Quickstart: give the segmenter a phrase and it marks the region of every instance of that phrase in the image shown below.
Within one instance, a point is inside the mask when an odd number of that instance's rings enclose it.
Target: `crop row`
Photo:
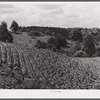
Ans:
[[[23,73],[24,77],[34,80],[34,83],[31,83],[37,86],[32,88],[52,89],[89,89],[93,88],[94,81],[98,79],[98,75],[96,72],[96,70],[93,70],[95,66],[92,64],[85,64],[76,58],[67,57],[66,55],[55,52],[49,51],[51,50],[42,49],[38,49],[34,47],[32,48],[28,48],[27,46],[20,44],[12,45],[14,44],[0,42],[0,60],[1,64],[4,63],[5,63],[9,66],[13,66],[14,68],[19,67],[20,67]],[[18,75],[17,73],[17,75],[16,78]]]

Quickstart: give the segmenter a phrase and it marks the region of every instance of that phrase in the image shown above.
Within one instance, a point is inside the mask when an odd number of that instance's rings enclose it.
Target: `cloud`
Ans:
[[[59,8],[55,9],[49,12],[49,13],[54,14],[63,14],[64,12],[62,8]]]
[[[100,25],[97,23],[100,23],[100,3],[92,3],[86,2],[88,3],[79,2],[75,3],[71,2],[64,2],[63,4],[57,3],[56,4],[50,3],[51,4],[47,3],[32,4],[32,6],[26,6],[27,9],[24,9],[25,12],[23,14],[24,18],[25,16],[27,20],[26,24],[29,25],[29,24],[32,25],[36,25],[51,26],[66,27],[64,28],[69,27],[95,27],[99,26],[100,28]]]
[[[21,11],[12,4],[0,4],[0,13],[6,14],[17,13],[19,11]]]
[[[11,9],[16,8],[11,4],[0,4],[0,9]]]
[[[60,3],[57,4],[53,3],[55,4],[51,3],[47,3],[41,4],[43,3],[39,4],[35,4],[34,6],[36,6],[36,7],[41,9],[44,10],[52,10],[57,8],[61,8],[64,4],[60,4]]]
[[[98,1],[97,3],[93,2],[94,3],[88,2],[61,2],[63,3],[55,2],[34,2],[28,3],[22,2],[24,3],[18,2],[20,3],[13,3],[15,2],[7,4],[3,3],[4,4],[0,3],[0,22],[4,20],[8,22],[6,23],[11,23],[12,20],[16,20],[19,24],[19,25],[26,26],[31,26],[35,25],[42,26],[63,27],[67,28],[65,27],[100,27],[100,4]]]
[[[5,10],[0,10],[0,13],[8,14],[15,13],[16,13],[20,10],[13,9],[7,10],[9,9],[3,9]]]

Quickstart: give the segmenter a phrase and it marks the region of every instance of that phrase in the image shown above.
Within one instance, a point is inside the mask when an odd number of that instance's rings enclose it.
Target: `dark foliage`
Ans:
[[[58,33],[62,35],[66,38],[68,38],[68,34],[70,30],[70,29],[61,28],[57,27],[47,27],[33,26],[29,26],[31,27],[26,27],[26,31],[28,32],[33,31],[39,31],[46,35],[50,35],[51,36],[54,31],[56,34]]]
[[[45,49],[47,46],[47,44],[39,40],[38,40],[36,44],[35,43],[35,47],[40,48],[41,48]]]
[[[39,31],[30,31],[29,34],[31,36],[43,36],[43,33]]]
[[[94,55],[96,51],[95,44],[94,43],[94,39],[92,35],[87,35],[84,37],[83,44],[83,49],[89,56],[90,57]]]
[[[10,27],[12,31],[16,33],[16,32],[19,28],[18,23],[16,21],[12,21],[11,27]]]
[[[100,57],[100,45],[99,45],[97,46],[96,47],[96,52],[94,56],[96,57]]]
[[[53,47],[54,49],[54,47],[59,50],[62,48],[60,47],[66,47],[67,43],[66,39],[65,38],[60,36],[55,36],[57,37],[51,37],[48,41],[48,46],[52,48]]]
[[[81,42],[82,42],[83,38],[81,31],[81,28],[77,28],[72,30],[71,31],[69,35],[69,38],[72,40],[77,41],[77,40]]]
[[[22,29],[21,32],[26,32],[26,28],[24,27],[20,28]]]
[[[74,56],[75,53],[81,49],[79,48],[84,48],[80,46],[82,46],[83,43],[83,47],[84,45],[84,40],[83,40],[86,36],[87,35],[92,35],[94,38],[94,46],[92,45],[93,46],[88,46],[84,47],[86,49],[82,50],[87,53],[89,53],[88,56],[93,56],[92,53],[94,54],[95,52],[95,50],[91,49],[94,51],[89,51],[88,47],[89,48],[95,48],[95,47],[100,40],[100,29],[96,28],[77,28],[79,27],[75,28],[68,28],[52,27],[48,27],[34,26],[31,26],[27,27],[20,27],[21,32],[27,32],[32,38],[32,39],[34,38],[35,40],[37,36],[46,36],[48,35],[52,37],[53,38],[48,40],[49,43],[47,45],[47,49],[48,47],[50,48],[54,51],[58,50],[62,50],[63,48],[61,47],[65,47],[65,52],[70,52],[68,53],[72,55],[70,56]],[[69,47],[70,45],[69,49],[67,48],[66,47],[67,43],[66,45],[66,39],[68,42]],[[80,43],[75,43],[78,42]]]
[[[49,29],[45,29],[47,30],[44,30],[44,34],[47,35],[51,35],[51,33]]]
[[[0,27],[0,41],[5,42],[13,42],[13,37],[9,31],[8,33],[7,24],[6,22],[2,22],[1,26]]]

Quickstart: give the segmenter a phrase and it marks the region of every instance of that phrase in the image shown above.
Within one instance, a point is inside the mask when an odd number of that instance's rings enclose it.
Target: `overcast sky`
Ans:
[[[63,28],[72,27],[85,27],[89,28],[94,27],[100,27],[100,2],[61,2],[63,3],[59,2],[18,2],[20,3],[12,2],[0,2],[0,22],[5,21],[10,25],[12,21],[13,20],[17,21],[19,25],[24,26],[32,26],[34,25],[39,26],[43,26],[60,27],[65,27]]]

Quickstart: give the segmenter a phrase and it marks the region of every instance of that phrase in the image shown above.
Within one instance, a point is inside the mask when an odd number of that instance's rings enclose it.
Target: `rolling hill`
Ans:
[[[99,58],[76,58],[68,57],[64,54],[59,53],[44,49],[38,49],[34,47],[30,48],[27,48],[27,46],[22,44],[16,43],[16,45],[14,45],[10,43],[6,43],[0,42],[0,66],[1,71],[0,76],[0,88],[20,88],[28,89],[26,88],[35,89],[85,89],[100,88],[99,84],[100,70],[99,66],[100,64]]]

